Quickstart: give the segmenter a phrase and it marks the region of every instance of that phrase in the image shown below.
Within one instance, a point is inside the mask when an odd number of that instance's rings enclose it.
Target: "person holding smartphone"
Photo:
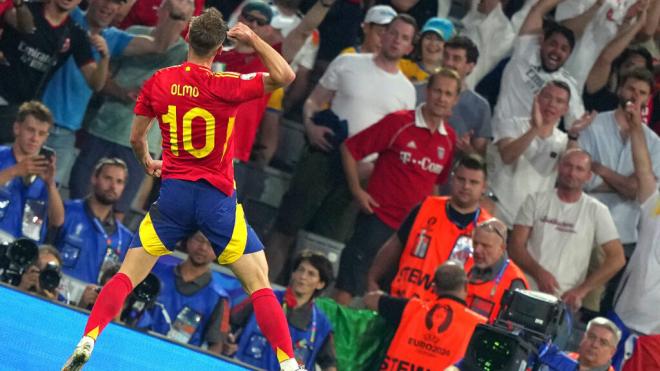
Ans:
[[[43,147],[52,124],[52,115],[46,106],[36,101],[29,101],[21,105],[13,125],[14,142],[5,146],[0,146],[0,229],[16,238],[25,237],[42,243],[48,226],[62,224],[64,217],[64,207],[55,182],[55,168],[56,158],[53,151]]]

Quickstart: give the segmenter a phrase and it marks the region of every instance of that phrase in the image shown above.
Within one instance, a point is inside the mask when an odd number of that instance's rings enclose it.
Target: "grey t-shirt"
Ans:
[[[459,97],[459,101],[453,109],[452,114],[448,120],[451,126],[455,129],[457,136],[461,136],[470,131],[473,131],[473,137],[490,139],[492,137],[491,122],[491,111],[489,103],[479,94],[469,89],[465,89]]]

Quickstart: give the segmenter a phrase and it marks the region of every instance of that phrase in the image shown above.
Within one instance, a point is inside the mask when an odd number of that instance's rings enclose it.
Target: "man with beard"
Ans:
[[[624,247],[626,259],[631,257],[638,239],[638,223],[641,215],[637,201],[639,186],[634,173],[630,136],[630,132],[632,115],[626,112],[630,105],[636,108],[635,112],[642,112],[654,85],[653,75],[643,67],[629,71],[622,75],[617,93],[620,106],[614,110],[598,114],[590,127],[581,134],[579,140],[580,146],[592,155],[594,176],[586,186],[586,190],[609,208]],[[643,126],[647,143],[655,174],[660,174],[660,139],[648,126]],[[608,286],[606,294],[601,306],[602,313],[610,309],[619,276],[616,276]]]
[[[199,230],[182,243],[188,255],[186,260],[177,265],[169,264],[162,260],[154,266],[153,273],[160,279],[161,287],[157,300],[161,305],[156,305],[146,312],[136,326],[162,334],[173,340],[192,345],[200,346],[204,343],[208,343],[208,350],[217,354],[221,354],[225,337],[229,330],[229,306],[228,295],[218,282],[214,281],[211,269],[211,264],[215,259],[215,254],[210,242]],[[166,311],[170,319],[166,318],[162,311]]]
[[[577,88],[575,79],[562,67],[569,57],[575,44],[575,35],[569,28],[556,24],[552,24],[543,31],[543,17],[555,7],[561,0],[540,0],[530,11],[519,32],[511,59],[503,72],[501,89],[495,109],[492,126],[495,131],[499,125],[505,125],[504,120],[511,117],[524,116],[531,111],[534,98],[549,80],[558,80],[567,84],[570,88],[570,102],[564,125],[568,127],[583,114],[584,108]]]
[[[86,198],[67,201],[65,205],[65,215],[63,224],[59,225],[54,244],[60,252],[62,257],[62,272],[67,275],[83,282],[97,284],[99,280],[105,264],[117,264],[124,257],[133,234],[114,216],[114,207],[122,195],[127,177],[127,165],[121,160],[117,158],[103,158],[96,165],[91,180],[92,191]]]
[[[529,277],[534,278],[530,282],[535,289],[559,297],[575,312],[582,307],[582,299],[592,290],[601,286],[617,273],[623,266],[625,261],[621,244],[611,216],[605,205],[595,198],[584,193],[582,189],[592,176],[591,167],[592,161],[589,154],[579,149],[571,149],[562,156],[558,168],[557,189],[536,193],[527,197],[520,209],[515,221],[509,247],[510,256]],[[590,260],[593,250],[601,248],[605,256],[602,264],[588,273]]]
[[[270,237],[267,246],[271,280],[275,280],[286,262],[289,249],[299,229],[306,227],[326,237],[344,242],[349,235],[356,213],[350,210],[351,195],[344,177],[339,152],[336,147],[343,139],[342,135],[352,136],[382,119],[385,115],[397,111],[414,109],[415,101],[414,87],[398,68],[398,62],[405,55],[411,52],[417,27],[414,19],[407,14],[399,14],[392,20],[382,38],[382,47],[378,54],[351,54],[339,56],[332,62],[304,105],[303,118],[309,145],[303,153],[297,167],[289,189],[282,202],[273,233]],[[360,162],[358,168],[361,180],[367,179],[373,165],[367,162]]]

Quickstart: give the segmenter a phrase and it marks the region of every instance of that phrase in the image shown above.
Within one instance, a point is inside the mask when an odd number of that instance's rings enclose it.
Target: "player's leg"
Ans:
[[[233,263],[228,265],[240,281],[251,299],[256,319],[260,329],[271,345],[283,370],[300,370],[295,357],[290,334],[286,318],[281,305],[275,296],[268,280],[268,268],[264,252],[260,251],[244,254]]]
[[[268,267],[262,244],[252,229],[246,222],[242,207],[236,204],[235,196],[225,196],[215,189],[209,188],[207,199],[198,217],[198,223],[202,231],[212,244],[218,258],[218,262],[229,267],[241,282],[245,290],[251,298],[257,322],[261,330],[273,349],[283,370],[300,370],[295,358],[289,328],[281,306],[270,287],[268,276]]]
[[[133,289],[137,285],[146,277],[159,257],[149,254],[142,246],[129,249],[119,272],[110,279],[103,287],[93,307],[85,327],[84,334],[73,353],[61,370],[72,371],[81,369],[91,356],[96,339],[107,325],[120,313],[126,299]]]
[[[108,281],[101,291],[92,309],[85,328],[83,337],[62,370],[78,370],[86,363],[90,356],[97,338],[103,330],[120,312],[127,297],[136,285],[144,280],[155,264],[160,256],[171,253],[167,247],[172,247],[194,229],[194,211],[191,207],[193,200],[186,200],[186,196],[191,197],[192,191],[176,181],[168,180],[163,183],[158,201],[151,206],[150,210],[141,223],[138,231],[135,235],[119,272]]]

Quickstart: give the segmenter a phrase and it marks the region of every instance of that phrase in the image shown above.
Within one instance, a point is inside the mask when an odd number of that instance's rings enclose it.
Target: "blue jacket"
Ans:
[[[24,212],[27,204],[41,217],[43,222],[40,232],[38,242],[42,242],[45,236],[47,221],[48,195],[48,188],[46,183],[42,179],[38,177],[29,185],[25,185],[21,177],[15,177],[4,184],[0,186],[0,229],[8,233],[17,238],[24,236],[22,225]],[[0,146],[0,170],[4,170],[17,164],[11,147],[7,146]]]
[[[294,346],[294,350],[296,358],[299,362],[303,361],[308,370],[315,370],[314,366],[317,354],[321,349],[326,339],[332,331],[332,326],[330,322],[323,312],[313,302],[312,313],[312,318],[307,329],[301,330],[289,325],[289,329]],[[236,357],[240,360],[253,366],[268,370],[280,370],[279,363],[275,354],[263,335],[256,322],[256,318],[253,312],[241,335],[238,344],[238,351]],[[284,291],[279,290],[274,292],[280,304],[283,301]]]
[[[104,230],[101,223],[91,212],[85,204],[84,199],[65,201],[65,221],[59,231],[55,244],[56,248],[60,251],[63,263],[62,269],[63,273],[89,283],[98,283],[101,268],[107,255],[113,256],[119,261],[123,260],[131,241],[132,235],[131,231],[115,218],[116,228],[113,234],[108,236]]]
[[[228,295],[218,282],[212,279],[209,284],[192,295],[189,296],[181,294],[176,287],[176,278],[175,271],[176,265],[170,265],[157,263],[152,272],[161,280],[161,287],[157,302],[163,305],[168,314],[173,326],[177,320],[177,316],[186,307],[198,315],[200,319],[187,344],[201,346],[204,341],[205,331],[215,309],[219,301],[224,298],[228,299]],[[172,327],[165,318],[159,305],[156,305],[143,316],[138,324],[138,327],[147,328],[166,336]]]

